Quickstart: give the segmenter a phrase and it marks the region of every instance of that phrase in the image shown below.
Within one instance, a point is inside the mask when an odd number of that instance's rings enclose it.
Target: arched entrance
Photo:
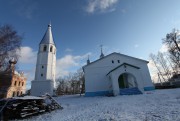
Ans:
[[[138,87],[137,82],[135,76],[129,73],[124,73],[120,75],[118,79],[119,88],[121,89],[128,88]]]

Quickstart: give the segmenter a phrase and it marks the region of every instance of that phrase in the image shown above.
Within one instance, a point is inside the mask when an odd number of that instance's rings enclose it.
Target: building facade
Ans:
[[[51,29],[51,25],[49,23],[48,28],[44,36],[39,45],[39,49],[37,59],[35,75],[35,79],[32,81],[31,86],[31,95],[38,96],[43,95],[46,93],[53,95],[55,86],[55,82],[56,64],[56,48],[55,43],[54,43]]]
[[[149,71],[147,64],[148,64],[148,61],[132,57],[118,53],[112,53],[106,56],[102,55],[102,51],[101,50],[101,54],[100,59],[99,59],[93,62],[87,61],[87,66],[86,64],[83,68],[85,75],[85,96],[97,96],[108,95],[112,95],[117,96],[115,95],[123,94],[124,90],[127,94],[131,94],[130,91],[132,91],[136,89],[136,92],[141,93],[148,90],[152,90],[154,89],[154,85],[152,83]],[[127,93],[128,90],[129,93]]]
[[[26,80],[27,80],[23,73],[23,72],[18,73],[20,72],[15,71],[15,67],[16,61],[14,60],[9,60],[10,64],[9,68],[5,71],[0,73],[0,98],[8,98],[16,96],[21,96],[19,95],[25,94],[26,88]]]

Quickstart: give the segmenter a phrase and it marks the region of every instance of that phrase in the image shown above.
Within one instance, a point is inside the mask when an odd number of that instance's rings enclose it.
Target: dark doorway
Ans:
[[[137,87],[136,79],[132,74],[126,73],[124,73],[120,75],[118,79],[119,88],[121,89],[128,88]]]
[[[123,75],[120,75],[118,80],[119,86],[119,88],[124,88],[125,87]]]

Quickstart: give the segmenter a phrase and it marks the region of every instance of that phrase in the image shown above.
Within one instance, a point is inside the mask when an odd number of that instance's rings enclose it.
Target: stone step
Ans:
[[[142,92],[136,87],[132,88],[130,88],[120,89],[120,95],[131,95],[142,94]]]

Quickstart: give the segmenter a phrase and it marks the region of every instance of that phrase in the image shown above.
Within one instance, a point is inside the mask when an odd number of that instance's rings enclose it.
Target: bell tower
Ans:
[[[51,28],[51,24],[49,24],[46,32],[41,41],[39,45],[39,49],[37,59],[35,75],[35,79],[32,81],[31,86],[31,95],[38,96],[42,95],[46,93],[53,95],[53,91],[55,87],[55,83],[56,63],[56,47],[54,42],[53,39]]]

